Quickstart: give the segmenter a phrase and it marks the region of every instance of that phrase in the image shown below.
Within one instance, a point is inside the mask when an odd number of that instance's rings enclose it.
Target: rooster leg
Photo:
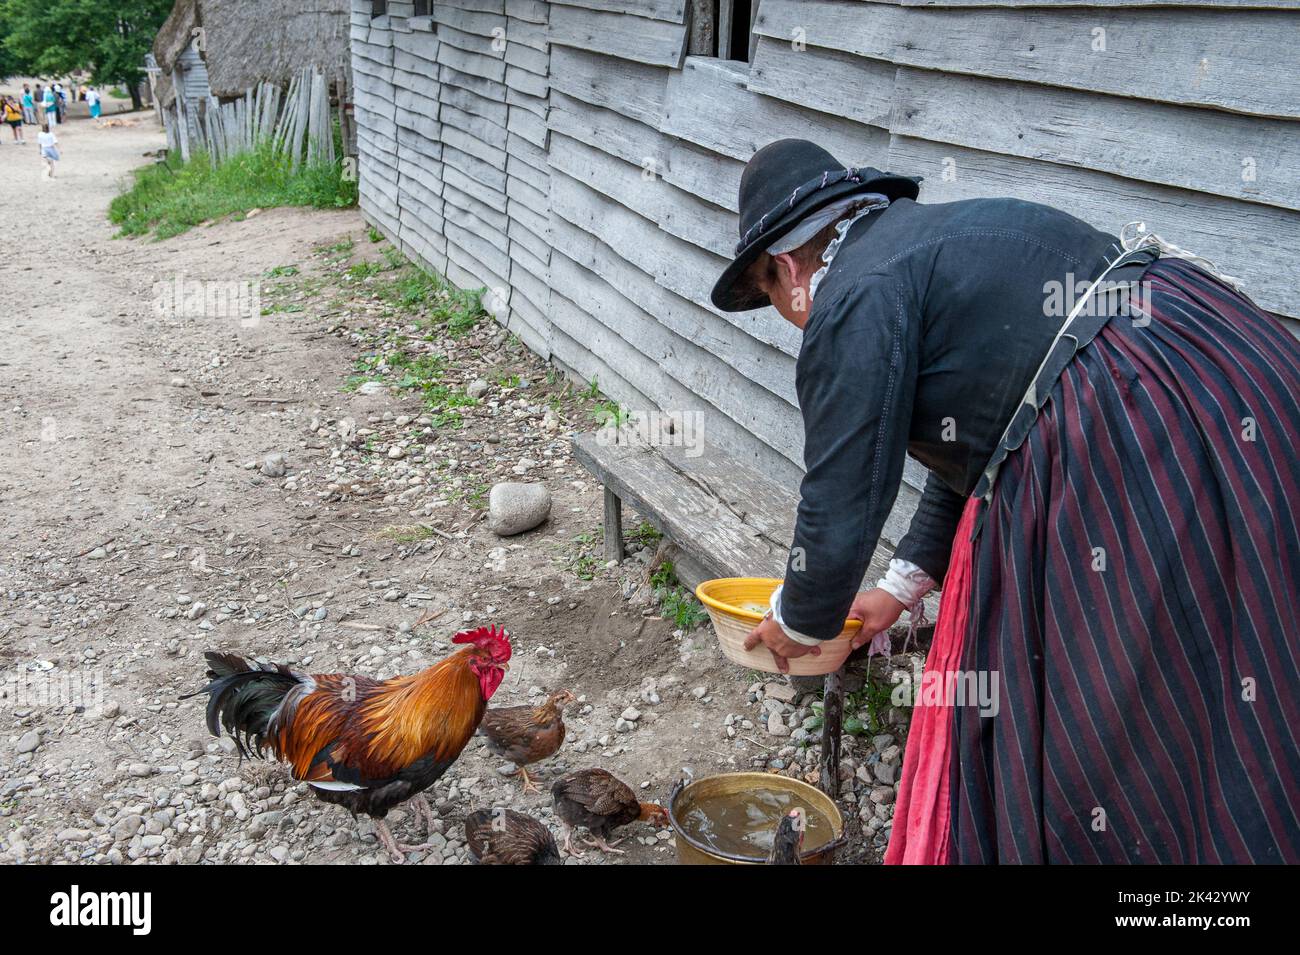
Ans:
[[[413,798],[412,802],[424,820],[426,828],[426,839],[431,839],[433,835],[436,831],[435,826],[435,815],[433,810],[424,794],[420,793]]]
[[[584,855],[583,851],[575,847],[572,842],[573,832],[573,828],[566,823],[563,824],[562,843],[563,850],[569,855],[576,857],[581,857]]]
[[[374,824],[376,833],[381,843],[388,852],[391,860],[394,864],[401,865],[406,861],[403,853],[386,822],[381,819],[374,819]]]
[[[619,844],[627,837],[618,839],[611,843],[607,842],[603,837],[594,833],[594,839],[583,840],[589,845],[600,848],[604,853],[625,854],[625,850],[614,848]]]

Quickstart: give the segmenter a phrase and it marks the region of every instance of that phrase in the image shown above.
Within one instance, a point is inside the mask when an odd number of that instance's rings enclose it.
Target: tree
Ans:
[[[120,84],[129,91],[135,108],[142,106],[139,92],[143,62],[157,32],[171,11],[172,0],[0,0],[0,72],[29,71],[37,75],[66,75],[76,71],[89,71],[94,85]]]

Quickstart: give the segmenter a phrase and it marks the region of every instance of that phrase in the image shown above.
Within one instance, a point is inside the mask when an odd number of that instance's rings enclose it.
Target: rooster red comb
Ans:
[[[510,659],[512,651],[508,633],[504,629],[499,630],[494,626],[459,632],[454,636],[452,642],[456,644],[469,644],[488,649],[494,662],[505,662]]]

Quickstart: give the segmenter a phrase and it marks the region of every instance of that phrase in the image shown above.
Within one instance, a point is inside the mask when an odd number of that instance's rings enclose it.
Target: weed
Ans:
[[[414,543],[423,541],[434,536],[434,532],[431,527],[421,524],[413,525],[394,525],[385,528],[376,534],[379,538],[399,543]]]
[[[357,203],[357,183],[344,176],[342,162],[292,166],[289,157],[265,146],[231,158],[214,168],[205,152],[196,152],[187,163],[174,155],[135,171],[129,188],[110,202],[108,219],[120,228],[119,235],[145,235],[151,232],[159,239],[175,236],[201,223],[229,216],[240,216],[252,209],[280,206],[347,207]]]
[[[662,537],[662,533],[647,521],[643,521],[635,528],[624,536],[628,543],[645,547],[656,546]]]
[[[707,612],[688,590],[680,584],[671,561],[663,561],[650,577],[650,582],[655,596],[665,617],[671,620],[678,629],[691,630],[708,620]]]

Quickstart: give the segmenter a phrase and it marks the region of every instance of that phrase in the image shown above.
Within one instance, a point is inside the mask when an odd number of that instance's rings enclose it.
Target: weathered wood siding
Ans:
[[[843,161],[925,176],[923,202],[1007,194],[1052,203],[1112,232],[1138,218],[1168,239],[1214,259],[1299,333],[1300,161],[1300,74],[1286,68],[1300,23],[1296,0],[1202,0],[1168,8],[1147,0],[1039,3],[1016,0],[760,0],[752,65],[687,55],[686,0],[467,0],[435,4],[432,18],[411,19],[411,3],[390,2],[388,16],[370,20],[368,0],[354,0],[353,35],[364,212],[404,249],[463,284],[485,288],[496,316],[536,350],[633,408],[703,411],[707,439],[782,480],[798,481],[803,442],[793,382],[799,335],[770,310],[737,315],[717,313],[708,303],[708,292],[736,238],[736,191],[743,163],[757,147],[788,135],[816,139]],[[895,543],[911,515],[924,475],[912,461],[884,539]]]

